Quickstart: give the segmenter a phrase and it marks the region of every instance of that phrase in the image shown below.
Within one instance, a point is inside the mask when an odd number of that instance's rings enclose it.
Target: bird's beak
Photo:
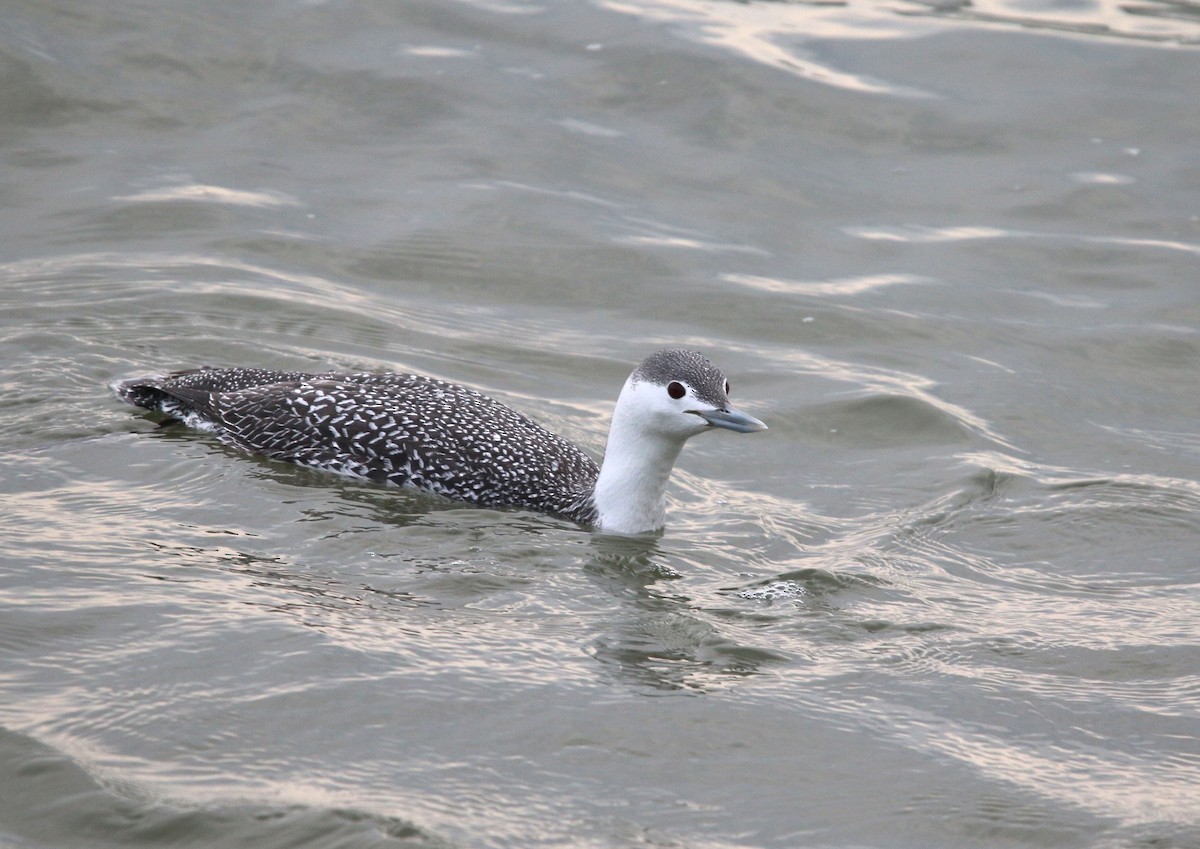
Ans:
[[[768,428],[766,424],[754,417],[730,407],[724,409],[712,410],[699,410],[691,411],[705,420],[710,426],[727,429],[741,433],[748,433],[767,430]]]

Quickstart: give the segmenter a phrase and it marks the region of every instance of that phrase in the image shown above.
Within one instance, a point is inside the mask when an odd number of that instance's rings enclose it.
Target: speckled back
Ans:
[[[591,492],[598,473],[597,464],[577,446],[491,398],[464,387],[423,376],[391,373],[313,374],[246,369],[205,369],[122,383],[117,390],[127,401],[213,428],[223,441],[272,458],[400,486],[411,486],[484,506],[516,505],[559,515],[587,524],[592,519]]]

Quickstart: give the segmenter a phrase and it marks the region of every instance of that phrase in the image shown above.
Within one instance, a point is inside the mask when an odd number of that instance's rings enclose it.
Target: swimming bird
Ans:
[[[699,352],[670,348],[650,355],[630,373],[615,405],[602,463],[597,464],[583,449],[518,412],[472,389],[426,376],[385,372],[316,374],[248,368],[201,368],[121,381],[112,386],[123,400],[196,428],[213,432],[223,442],[263,456],[386,484],[411,487],[482,506],[515,506],[559,516],[610,534],[639,534],[659,530],[665,522],[665,486],[686,439],[713,428],[745,433],[768,429],[762,421],[729,406],[729,383],[722,372]]]

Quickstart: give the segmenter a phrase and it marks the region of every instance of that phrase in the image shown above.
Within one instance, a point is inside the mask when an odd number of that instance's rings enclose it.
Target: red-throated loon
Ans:
[[[517,506],[561,516],[611,534],[639,534],[663,527],[666,483],[685,440],[708,429],[721,428],[744,433],[767,429],[761,421],[729,406],[729,383],[719,369],[698,352],[670,348],[650,355],[630,374],[616,402],[603,461],[598,465],[584,450],[506,406],[476,391],[424,376],[392,373],[299,373],[247,368],[203,368],[123,381],[113,385],[121,399],[214,433],[224,442],[268,457],[384,483],[412,487],[483,506]]]

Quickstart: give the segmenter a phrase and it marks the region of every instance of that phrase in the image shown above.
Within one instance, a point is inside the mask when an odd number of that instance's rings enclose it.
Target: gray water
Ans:
[[[1186,2],[737,3],[718,0],[219,2],[5,2],[0,35],[0,839],[4,847],[1152,847],[1200,847],[1200,12]],[[706,434],[687,446],[673,480],[667,530],[657,539],[619,540],[523,511],[491,511],[323,476],[234,453],[203,434],[159,429],[110,395],[113,379],[198,364],[417,370],[483,389],[599,453],[616,391],[640,357],[665,344],[701,348],[730,375],[735,403],[772,426],[762,435]]]

